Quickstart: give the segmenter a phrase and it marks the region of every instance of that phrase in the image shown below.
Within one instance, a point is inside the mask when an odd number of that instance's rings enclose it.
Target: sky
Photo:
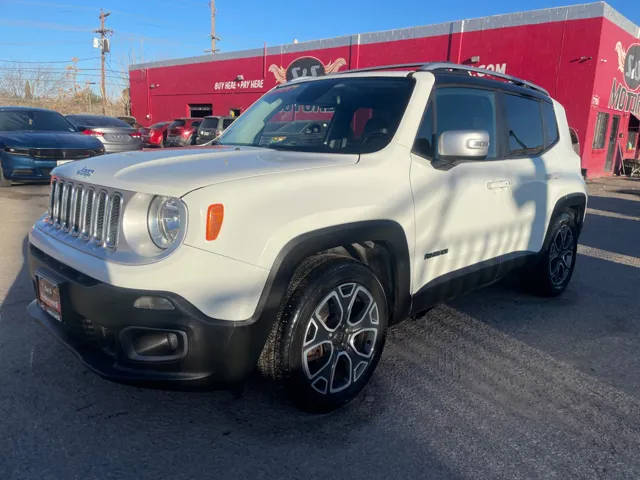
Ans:
[[[98,16],[101,8],[111,12],[106,25],[113,30],[110,53],[107,58],[108,90],[111,96],[126,86],[126,73],[129,64],[172,58],[203,55],[210,46],[210,13],[208,0],[104,0],[99,2],[91,0],[0,0],[0,69],[8,70],[19,64],[23,68],[40,64],[55,70],[63,70],[74,56],[78,58],[79,80],[83,82],[99,82],[99,50],[92,47],[93,30],[99,27]],[[567,0],[493,0],[489,3],[469,0],[449,0],[442,2],[419,0],[299,0],[295,1],[279,0],[216,0],[216,33],[219,38],[216,48],[223,52],[273,45],[359,33],[429,24],[462,19],[580,3]],[[637,0],[610,0],[609,4],[636,24],[640,24],[640,7]]]

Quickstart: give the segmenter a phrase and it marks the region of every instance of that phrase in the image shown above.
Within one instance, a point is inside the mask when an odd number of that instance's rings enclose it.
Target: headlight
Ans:
[[[5,147],[5,151],[11,154],[16,155],[20,155],[29,156],[31,152],[29,148],[11,147]]]
[[[176,198],[160,196],[156,196],[152,201],[148,213],[148,228],[150,236],[155,245],[162,249],[166,249],[176,242],[185,226],[186,220],[186,209],[182,201]]]

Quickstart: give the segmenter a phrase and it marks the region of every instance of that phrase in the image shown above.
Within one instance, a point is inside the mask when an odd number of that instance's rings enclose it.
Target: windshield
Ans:
[[[11,111],[0,111],[0,131],[55,131],[74,132],[75,130],[71,124],[59,113],[50,111],[34,110],[15,110]]]
[[[313,152],[355,153],[369,153],[385,147],[394,135],[408,102],[414,83],[412,79],[404,77],[370,77],[366,78],[334,78],[298,83],[278,88],[267,94],[255,103],[227,129],[216,143],[226,145],[261,146],[271,148]]]
[[[213,129],[218,127],[219,119],[216,117],[206,117],[208,118],[204,118],[201,124],[201,129]]]

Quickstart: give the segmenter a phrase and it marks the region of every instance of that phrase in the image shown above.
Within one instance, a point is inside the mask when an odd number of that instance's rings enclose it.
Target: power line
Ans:
[[[174,25],[168,22],[161,20],[156,17],[151,17],[145,12],[144,14],[127,12],[122,10],[112,10],[110,12],[118,15],[128,17],[135,18],[138,25],[142,24],[159,28],[173,27]],[[80,10],[95,12],[94,7],[54,3],[47,1],[13,0],[14,2],[20,4],[47,7],[58,10],[75,11]],[[151,23],[145,20],[152,20],[160,23]],[[143,14],[144,19],[142,22],[140,18]]]
[[[84,73],[80,72],[78,73],[73,70],[61,71],[42,70],[36,69],[24,69],[12,68],[4,67],[0,66],[0,71],[17,72],[33,73],[52,74],[63,75],[68,74],[70,75],[96,77],[100,74],[96,71],[95,73]],[[124,80],[128,79],[128,76],[122,75],[112,74],[105,74],[105,78],[115,78],[119,79]],[[99,69],[93,69],[96,70],[101,70]]]
[[[31,63],[37,64],[46,63],[73,63],[78,62],[98,59],[100,57],[85,57],[87,58],[65,60],[45,61],[28,61],[12,60],[8,60],[0,59],[0,62],[13,63]]]
[[[98,71],[102,70],[99,68],[76,68],[72,67],[63,69],[49,68],[45,67],[40,69],[32,67],[18,67],[4,66],[0,65],[0,70],[13,71],[35,72],[52,73],[62,73],[60,74],[75,72]],[[110,72],[116,74],[121,74],[124,76],[128,76],[127,74],[128,72],[124,70],[118,70],[106,68],[105,69],[106,72]]]

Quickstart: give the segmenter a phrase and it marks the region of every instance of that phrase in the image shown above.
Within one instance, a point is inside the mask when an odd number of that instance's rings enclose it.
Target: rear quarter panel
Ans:
[[[585,182],[581,172],[581,158],[573,149],[565,109],[560,103],[554,100],[553,103],[559,130],[559,142],[547,153],[545,162],[548,172],[548,201],[549,211],[547,217],[547,228],[555,206],[560,200],[568,195],[576,194],[582,194],[587,198],[587,192]]]

